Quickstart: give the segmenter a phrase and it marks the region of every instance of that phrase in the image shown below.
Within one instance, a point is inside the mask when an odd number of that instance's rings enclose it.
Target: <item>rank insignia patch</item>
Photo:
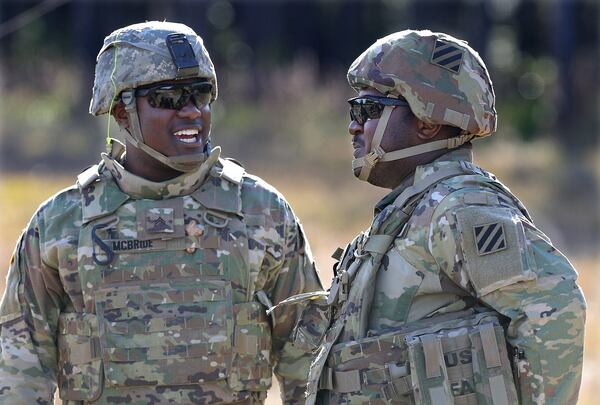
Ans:
[[[173,208],[152,208],[147,211],[146,216],[146,231],[150,233],[174,233]]]
[[[499,222],[483,225],[476,225],[473,227],[475,236],[475,240],[477,247],[477,251],[480,256],[500,251],[507,247],[503,224]]]
[[[463,56],[463,50],[452,43],[437,39],[435,43],[431,59],[431,63],[432,63],[455,73],[459,73],[462,64]]]

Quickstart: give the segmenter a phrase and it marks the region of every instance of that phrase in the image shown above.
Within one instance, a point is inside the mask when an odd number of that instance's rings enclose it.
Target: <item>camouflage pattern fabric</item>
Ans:
[[[452,384],[432,388],[433,399],[452,394],[454,402],[481,404],[511,403],[511,379],[506,377],[506,359],[510,358],[518,383],[517,391],[523,404],[576,404],[582,371],[585,300],[576,282],[577,273],[569,262],[534,225],[522,204],[492,175],[472,164],[471,149],[462,148],[444,155],[432,163],[417,167],[416,172],[376,205],[374,226],[380,226],[382,216],[402,191],[444,170],[463,167],[466,174],[445,179],[430,189],[417,203],[405,226],[385,254],[373,286],[366,331],[361,331],[360,322],[347,318],[338,337],[330,333],[325,336],[323,347],[332,344],[321,379],[321,388],[329,377],[330,389],[320,389],[316,404],[445,403],[422,399],[425,394],[418,388],[423,381],[413,371],[413,367],[439,355]],[[442,347],[423,352],[407,346],[401,331],[417,323],[441,319],[478,308],[482,304],[495,311],[504,324],[505,336],[482,324],[476,331],[486,337],[476,341],[470,333],[465,347],[457,337],[448,348],[441,337]],[[360,313],[362,305],[368,305],[368,284],[362,281],[361,269],[350,285],[347,313]],[[339,270],[350,267],[363,250],[371,229],[355,240],[342,259]],[[503,384],[507,390],[500,399],[493,385],[482,384],[482,357],[500,367],[490,381]],[[343,315],[338,306],[334,310],[334,328]],[[497,342],[498,353],[489,355],[490,341]],[[502,351],[504,337],[513,351],[508,353]],[[459,321],[454,338],[464,333]],[[477,350],[489,351],[485,356],[473,356]],[[426,374],[430,377],[437,374],[429,368]],[[479,367],[471,365],[477,357]],[[316,402],[309,397],[308,403]]]
[[[183,24],[161,21],[152,21],[143,23],[130,25],[115,31],[105,38],[103,46],[98,53],[96,66],[94,87],[89,109],[90,114],[98,116],[107,113],[112,100],[124,90],[158,82],[177,79],[177,72],[165,40],[168,35],[174,33],[181,33],[185,35],[193,49],[198,65],[197,77],[209,80],[213,85],[213,93],[211,102],[217,98],[217,80],[214,66],[201,38],[190,28]]]
[[[262,180],[247,174],[236,164],[220,158],[217,148],[199,170],[160,184],[144,181],[125,171],[112,156],[105,155],[98,169],[100,178],[81,189],[75,186],[60,192],[41,205],[22,235],[10,265],[6,289],[0,308],[0,404],[50,404],[58,382],[61,397],[68,403],[128,404],[171,403],[183,404],[263,403],[273,370],[280,381],[283,404],[302,404],[311,354],[293,343],[291,332],[299,316],[294,307],[280,308],[267,318],[265,306],[257,301],[254,294],[260,290],[275,304],[292,295],[321,289],[310,250],[298,221],[282,196]]]
[[[349,84],[357,91],[366,88],[373,88],[385,94],[401,96],[407,100],[413,113],[421,120],[429,123],[454,126],[462,129],[465,134],[481,137],[491,134],[496,130],[495,96],[491,80],[486,67],[479,55],[466,42],[442,33],[435,33],[427,30],[421,31],[406,30],[392,34],[380,39],[372,45],[355,60],[348,70],[347,77]]]

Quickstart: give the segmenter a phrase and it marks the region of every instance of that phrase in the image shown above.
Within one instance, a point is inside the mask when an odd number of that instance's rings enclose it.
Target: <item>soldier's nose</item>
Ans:
[[[357,121],[353,120],[352,120],[349,125],[348,130],[349,134],[353,136],[355,136],[363,132],[363,126],[359,124],[358,123]]]
[[[177,111],[177,115],[183,118],[193,119],[198,118],[202,115],[202,109],[198,108],[190,99],[186,105],[179,110]]]

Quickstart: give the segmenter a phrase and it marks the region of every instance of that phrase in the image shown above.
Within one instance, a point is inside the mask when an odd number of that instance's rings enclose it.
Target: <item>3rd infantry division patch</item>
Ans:
[[[475,236],[475,240],[477,247],[478,253],[480,256],[500,251],[507,247],[503,224],[499,222],[482,225],[476,225],[473,227]]]
[[[464,53],[462,49],[449,42],[437,39],[435,43],[431,59],[431,63],[451,71],[454,73],[459,73],[462,63]]]

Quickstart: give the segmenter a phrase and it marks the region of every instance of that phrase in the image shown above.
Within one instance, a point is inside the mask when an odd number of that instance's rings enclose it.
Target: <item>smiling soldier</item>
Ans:
[[[290,341],[290,333],[296,321],[296,312],[290,306],[266,316],[266,309],[291,295],[321,288],[308,245],[299,223],[284,198],[261,179],[247,174],[237,163],[220,157],[220,148],[210,148],[211,106],[218,94],[214,67],[200,37],[185,25],[163,22],[149,22],[125,27],[107,36],[99,53],[90,112],[94,115],[111,114],[125,131],[126,146],[109,138],[109,152],[102,155],[102,161],[79,175],[76,185],[53,196],[38,209],[19,241],[10,265],[7,287],[0,309],[0,404],[49,404],[57,384],[64,404],[226,404],[263,404],[270,386],[273,367],[279,379],[284,403],[301,404],[311,356]]]
[[[335,315],[310,370],[307,404],[491,404],[576,404],[581,379],[585,312],[585,300],[576,282],[577,274],[569,262],[535,226],[523,204],[493,175],[473,164],[470,141],[492,134],[496,128],[495,94],[486,67],[478,54],[463,41],[442,33],[406,30],[378,40],[353,62],[348,72],[348,82],[359,94],[349,100],[351,120],[349,130],[354,148],[353,173],[363,181],[393,190],[376,205],[372,226],[336,255],[339,259],[328,301]]]

